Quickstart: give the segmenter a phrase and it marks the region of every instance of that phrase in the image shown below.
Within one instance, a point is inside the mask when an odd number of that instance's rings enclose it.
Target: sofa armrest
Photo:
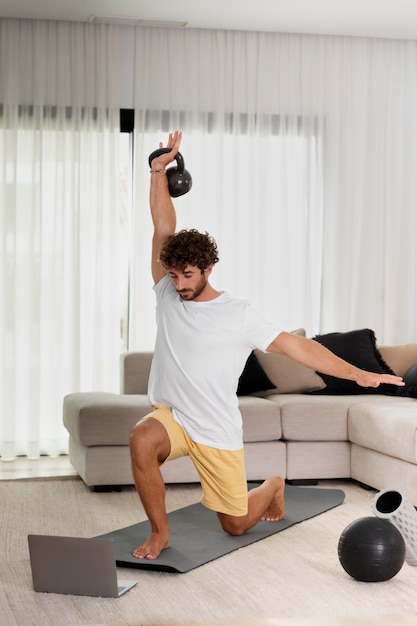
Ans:
[[[147,394],[148,386],[148,382],[153,354],[153,352],[129,352],[121,355],[120,366],[120,390],[122,394]]]
[[[409,368],[412,365],[417,362],[417,344],[413,343],[403,344],[392,346],[378,346],[378,348],[382,357],[392,370],[399,376],[403,376]]]

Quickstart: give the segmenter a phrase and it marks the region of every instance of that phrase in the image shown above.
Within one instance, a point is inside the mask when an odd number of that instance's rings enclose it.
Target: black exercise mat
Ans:
[[[313,517],[340,505],[345,498],[343,490],[286,486],[285,491],[286,514],[284,518],[277,522],[260,522],[243,536],[233,537],[223,531],[216,514],[199,503],[168,513],[170,532],[170,548],[164,550],[156,560],[138,559],[131,554],[134,548],[144,542],[150,534],[149,522],[145,521],[101,536],[112,539],[115,545],[116,562],[118,566],[182,573],[189,571],[219,557],[281,531],[295,524]]]

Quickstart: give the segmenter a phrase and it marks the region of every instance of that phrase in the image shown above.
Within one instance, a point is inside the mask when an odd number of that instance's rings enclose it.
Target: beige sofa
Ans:
[[[261,480],[272,475],[281,475],[296,484],[325,479],[351,478],[376,489],[391,487],[404,491],[413,504],[417,506],[417,403],[415,398],[376,394],[322,395],[324,384],[322,377],[289,359],[276,355],[264,355],[254,352],[274,388],[239,396],[243,425],[245,456],[248,480]],[[151,410],[146,393],[152,353],[128,353],[121,356],[121,393],[86,392],[70,394],[64,398],[64,423],[69,433],[69,458],[85,483],[97,490],[104,487],[132,484],[128,443],[130,431],[136,422]],[[379,347],[379,352],[393,371],[402,377],[417,360],[417,344]],[[198,482],[197,474],[188,457],[164,464],[162,470],[166,483]]]

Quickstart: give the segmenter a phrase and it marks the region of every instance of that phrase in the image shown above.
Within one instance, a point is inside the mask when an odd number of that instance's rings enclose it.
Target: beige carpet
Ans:
[[[374,495],[349,482],[321,482],[320,487],[341,487],[347,495],[344,504],[328,512],[205,565],[186,574],[173,574],[130,569],[118,569],[121,577],[138,580],[138,585],[119,599],[105,599],[35,593],[32,588],[27,542],[27,533],[43,533],[79,536],[95,536],[144,520],[144,514],[133,487],[118,493],[93,493],[77,478],[53,480],[0,481],[1,525],[2,548],[0,562],[0,623],[9,626],[74,626],[104,624],[122,626],[181,626],[228,620],[244,624],[246,619],[264,624],[268,617],[275,625],[277,618],[322,618],[325,624],[329,618],[350,616],[371,617],[386,614],[415,614],[417,610],[417,568],[405,564],[395,578],[381,583],[359,583],[350,578],[341,567],[337,554],[337,544],[341,533],[348,523],[359,517],[371,515],[370,503]],[[167,487],[167,508],[171,510],[199,501],[200,487],[191,485]]]

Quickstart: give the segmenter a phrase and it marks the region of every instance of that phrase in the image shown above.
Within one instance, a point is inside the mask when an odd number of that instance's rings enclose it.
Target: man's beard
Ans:
[[[204,275],[202,275],[201,280],[195,288],[191,290],[185,289],[177,292],[183,300],[190,301],[195,300],[202,292],[205,288],[208,282]]]

